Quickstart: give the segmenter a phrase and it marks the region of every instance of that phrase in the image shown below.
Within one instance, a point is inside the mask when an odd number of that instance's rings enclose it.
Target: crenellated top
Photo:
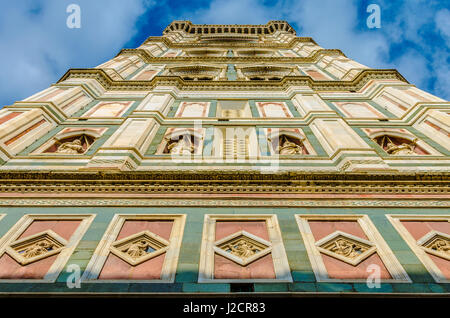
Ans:
[[[285,21],[270,21],[265,25],[221,25],[217,24],[199,25],[193,24],[189,21],[174,21],[164,29],[163,34],[167,34],[176,31],[183,31],[189,34],[207,34],[211,35],[215,34],[218,35],[222,34],[247,36],[250,35],[272,34],[278,31],[284,31],[296,35],[295,30]]]

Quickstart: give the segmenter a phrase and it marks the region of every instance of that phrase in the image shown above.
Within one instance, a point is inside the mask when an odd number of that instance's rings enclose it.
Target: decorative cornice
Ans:
[[[407,80],[395,69],[386,69],[376,70],[370,69],[361,71],[352,81],[316,81],[307,76],[285,76],[282,80],[266,81],[184,81],[180,76],[157,76],[149,81],[114,81],[103,69],[69,69],[57,83],[60,83],[71,78],[82,78],[95,79],[107,90],[149,91],[160,85],[165,86],[174,86],[181,90],[207,91],[220,90],[233,90],[237,91],[250,90],[261,90],[284,91],[292,86],[308,86],[317,91],[359,91],[368,81],[376,79],[395,79],[409,84]]]
[[[283,31],[288,32],[294,35],[296,34],[295,30],[289,24],[287,21],[279,20],[273,21],[275,20],[270,21],[266,24],[254,25],[226,24],[201,24],[203,25],[194,24],[190,21],[186,20],[179,21],[173,21],[164,29],[163,34],[169,33],[173,31],[180,31],[189,34],[189,30],[194,29],[199,29],[203,31],[199,34],[236,34],[244,36],[246,35],[250,35],[250,33],[244,33],[242,29],[260,29],[264,30],[263,34],[271,34],[279,30]],[[214,29],[222,28],[235,29],[234,33],[229,30],[229,32],[219,33],[205,33],[204,30]],[[240,29],[241,33],[237,31]]]
[[[155,57],[149,54],[146,49],[122,49],[115,57],[128,54],[137,55],[146,63],[150,64],[155,63],[169,63],[173,62],[182,63],[226,63],[226,64],[239,62],[248,63],[316,63],[323,55],[334,56],[338,55],[346,57],[342,51],[338,49],[320,49],[315,51],[310,55],[306,57],[291,57],[275,56],[271,57],[245,56],[235,56],[231,57],[227,56],[188,56],[166,57]]]
[[[198,199],[184,199],[180,198],[168,199],[162,199],[116,198],[102,199],[94,198],[90,199],[82,198],[68,198],[64,199],[46,198],[21,198],[17,199],[0,199],[0,206],[7,207],[16,207],[20,206],[31,207],[53,207],[57,206],[74,207],[155,207],[260,207],[283,207],[300,208],[304,207],[361,208],[367,207],[374,208],[447,208],[450,206],[450,201],[446,200],[388,199],[300,199],[280,199],[210,199],[206,198]]]
[[[34,194],[38,193],[87,194],[99,193],[104,194],[164,194],[164,195],[185,193],[210,194],[238,194],[242,195],[255,194],[333,194],[346,195],[351,194],[428,195],[438,195],[445,199],[450,191],[450,173],[405,174],[401,173],[389,174],[317,174],[295,173],[264,174],[253,172],[199,172],[161,171],[159,172],[123,172],[119,173],[99,172],[95,173],[77,172],[5,172],[0,175],[0,192],[4,196],[9,193]]]
[[[207,46],[220,47],[243,47],[247,48],[251,47],[266,48],[270,48],[287,49],[292,48],[295,44],[300,43],[309,43],[318,44],[310,37],[295,37],[290,41],[286,43],[269,42],[245,43],[235,43],[229,42],[221,44],[222,43],[217,43],[211,44],[203,42],[186,42],[180,43],[171,41],[168,37],[152,36],[146,39],[141,45],[146,44],[150,42],[161,42],[170,48],[184,48],[203,47]]]

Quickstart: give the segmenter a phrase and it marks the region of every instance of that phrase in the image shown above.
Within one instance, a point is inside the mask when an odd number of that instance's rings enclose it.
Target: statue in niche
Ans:
[[[75,139],[72,141],[68,141],[63,143],[59,145],[56,151],[56,153],[73,154],[83,153],[84,151],[81,139]]]
[[[383,137],[380,141],[382,142],[380,143],[379,143],[388,154],[393,155],[399,156],[406,155],[411,155],[415,154],[416,140],[412,141],[408,141],[404,142],[399,140],[394,140],[388,136],[383,136]]]
[[[387,147],[386,152],[392,155],[410,155],[416,153],[414,152],[415,144],[411,143],[403,143],[399,145],[395,145],[395,144],[391,142],[387,144]]]
[[[28,259],[31,258],[44,254],[51,250],[55,247],[53,244],[46,241],[40,241],[28,247],[20,253],[23,257]]]
[[[292,155],[303,154],[303,147],[294,142],[289,139],[286,135],[282,135],[280,139],[280,143],[278,147],[277,148],[277,152],[281,155]]]
[[[144,240],[139,240],[141,241],[137,241],[131,244],[124,252],[130,256],[131,258],[136,259],[146,254],[147,254],[147,250],[149,246],[149,244],[148,242]]]
[[[170,154],[183,155],[191,155],[194,151],[194,146],[189,135],[183,135],[177,140],[169,140],[169,144],[168,144],[167,148]]]

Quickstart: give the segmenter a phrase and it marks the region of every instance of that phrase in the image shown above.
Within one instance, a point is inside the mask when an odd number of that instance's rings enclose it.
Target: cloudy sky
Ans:
[[[245,0],[49,0],[20,0],[16,1],[2,1],[0,13],[0,107],[25,98],[57,81],[70,68],[87,68],[94,67],[115,56],[121,48],[137,48],[149,35],[160,35],[163,29],[173,20],[189,20],[198,24],[264,24],[271,20],[286,20],[296,29],[299,36],[312,36],[323,48],[339,48],[349,57],[372,68],[397,68],[408,81],[425,90],[450,101],[450,0],[444,0],[283,0],[279,1]],[[69,4],[78,4],[81,9],[81,29],[71,29],[66,26],[67,16],[66,9]],[[369,29],[366,25],[368,4],[378,4],[381,10],[381,28]]]

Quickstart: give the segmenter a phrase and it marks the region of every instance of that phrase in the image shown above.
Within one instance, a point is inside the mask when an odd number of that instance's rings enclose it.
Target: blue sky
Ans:
[[[286,20],[296,29],[299,36],[312,36],[323,48],[339,48],[350,58],[373,68],[397,68],[408,81],[422,89],[447,100],[450,98],[450,0],[414,0],[285,0],[279,1],[245,0],[100,0],[21,0],[17,1],[2,1],[0,13],[0,107],[25,98],[47,87],[58,80],[68,68],[87,68],[94,67],[115,56],[121,48],[137,48],[149,35],[161,35],[162,30],[173,20],[186,19],[198,24],[264,24],[270,20]],[[67,6],[73,3],[81,7],[81,29],[70,29],[66,27]],[[381,29],[369,29],[366,24],[368,4],[380,5],[381,13]]]

